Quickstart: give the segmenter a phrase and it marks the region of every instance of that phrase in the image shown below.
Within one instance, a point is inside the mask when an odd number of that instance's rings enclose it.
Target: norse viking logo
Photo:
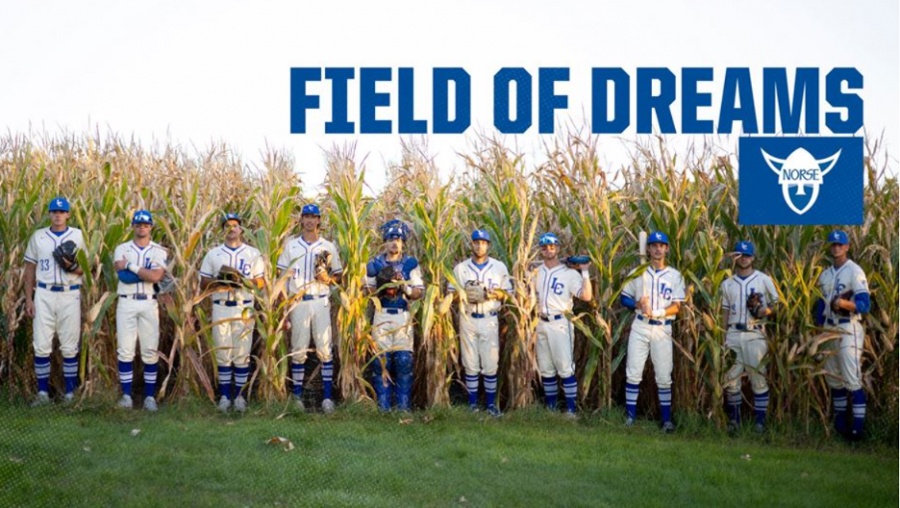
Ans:
[[[806,149],[798,148],[785,159],[780,159],[772,156],[760,149],[766,163],[779,177],[779,183],[782,187],[783,195],[786,203],[796,214],[801,215],[810,210],[818,198],[820,187],[824,182],[824,176],[831,171],[841,154],[839,149],[834,155],[818,161]],[[793,186],[797,188],[795,196],[807,196],[806,191],[808,186],[811,190],[811,194],[805,206],[800,208],[794,204],[791,190]]]

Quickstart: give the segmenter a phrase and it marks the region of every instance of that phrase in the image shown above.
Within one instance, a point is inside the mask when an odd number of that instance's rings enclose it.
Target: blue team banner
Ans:
[[[743,225],[857,225],[863,223],[863,139],[859,137],[742,137],[739,144],[739,223]]]

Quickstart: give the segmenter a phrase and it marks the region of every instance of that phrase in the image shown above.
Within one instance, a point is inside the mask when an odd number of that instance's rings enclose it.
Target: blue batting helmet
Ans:
[[[548,232],[540,236],[538,246],[552,245],[557,245],[560,243],[558,237],[553,233]]]

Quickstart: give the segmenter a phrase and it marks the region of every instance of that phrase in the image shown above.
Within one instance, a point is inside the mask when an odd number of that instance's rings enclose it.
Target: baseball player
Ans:
[[[331,285],[339,284],[342,268],[338,251],[333,243],[320,237],[321,212],[316,204],[306,204],[301,211],[301,234],[288,240],[276,265],[281,272],[290,271],[288,293],[299,300],[290,312],[290,320],[292,357],[291,366],[295,404],[298,410],[303,411],[302,393],[306,362],[311,338],[314,342],[321,365],[323,384],[322,411],[330,414],[335,410],[332,398],[333,377],[332,340],[332,329],[329,298]]]
[[[721,283],[723,321],[727,324],[725,345],[735,353],[735,363],[726,376],[726,394],[729,417],[728,432],[735,432],[740,426],[740,411],[742,403],[741,388],[741,378],[746,368],[748,372],[752,390],[754,394],[755,431],[762,434],[765,430],[765,423],[769,396],[765,368],[761,363],[767,352],[767,343],[763,321],[774,314],[773,306],[780,300],[771,277],[754,269],[755,247],[751,241],[742,241],[737,243],[732,254],[737,265],[734,275]]]
[[[374,385],[380,410],[391,410],[394,387],[396,383],[396,406],[401,411],[410,411],[413,380],[413,344],[412,323],[408,310],[408,302],[423,297],[424,284],[417,259],[403,254],[403,247],[410,234],[408,226],[398,220],[392,220],[380,227],[386,251],[367,262],[366,285],[370,293],[376,293],[379,301],[372,323],[373,336],[379,355],[373,362]]]
[[[242,237],[242,221],[240,215],[229,213],[223,217],[222,226],[225,232],[225,242],[209,251],[202,261],[200,273],[201,291],[212,291],[212,332],[216,353],[220,397],[218,408],[225,413],[233,406],[238,413],[246,411],[246,401],[242,391],[249,375],[249,356],[254,328],[253,307],[253,297],[245,287],[249,283],[259,288],[263,285],[264,267],[260,252],[255,248],[244,243]],[[231,390],[233,372],[234,376],[234,395]]]
[[[852,441],[862,439],[866,407],[866,395],[862,387],[860,362],[864,344],[864,329],[861,322],[862,315],[870,312],[870,299],[867,278],[861,267],[848,258],[849,240],[845,231],[836,230],[828,235],[829,252],[833,259],[833,265],[823,271],[819,278],[818,284],[823,298],[817,302],[816,322],[841,335],[840,341],[832,342],[832,347],[838,351],[825,362],[825,368],[828,374],[826,380],[831,389],[834,408],[835,429]],[[853,423],[851,428],[847,429],[846,414],[849,394],[852,402]]]
[[[145,393],[144,409],[152,412],[158,410],[155,397],[158,366],[159,322],[158,304],[155,284],[161,281],[166,271],[167,251],[151,240],[152,216],[147,210],[138,210],[132,217],[133,240],[117,246],[114,252],[114,264],[118,277],[118,302],[116,314],[118,371],[123,394],[118,404],[120,408],[133,408],[132,395],[133,366],[136,344],[140,342],[140,352],[144,370]]]
[[[506,264],[487,255],[492,241],[486,230],[474,230],[471,236],[471,258],[457,264],[453,272],[457,287],[452,281],[448,287],[448,291],[459,294],[461,301],[459,317],[459,329],[462,362],[465,370],[465,378],[470,409],[477,411],[479,376],[484,376],[487,412],[496,418],[502,415],[496,404],[497,376],[499,356],[499,330],[498,313],[502,301],[512,289],[512,283]]]
[[[543,262],[538,269],[531,288],[537,293],[538,315],[536,351],[539,369],[547,403],[551,410],[556,410],[558,385],[557,376],[561,378],[567,407],[566,416],[573,419],[576,417],[577,380],[575,376],[574,353],[574,331],[573,326],[567,314],[571,312],[573,305],[573,296],[589,303],[592,298],[592,287],[588,271],[588,262],[569,268],[558,259],[559,238],[554,233],[545,233],[539,239],[540,254]]]
[[[650,266],[627,283],[619,298],[625,307],[638,311],[631,327],[627,349],[626,368],[626,426],[634,426],[640,384],[648,354],[654,367],[658,390],[663,431],[667,433],[674,432],[675,428],[671,420],[671,393],[673,358],[672,324],[685,298],[685,285],[681,273],[674,268],[666,266],[666,258],[669,248],[669,242],[666,234],[658,231],[650,234],[647,244],[650,257]],[[636,269],[631,272],[632,276],[638,273]]]
[[[48,208],[51,220],[50,227],[37,230],[30,238],[25,253],[25,309],[28,316],[33,318],[34,365],[38,384],[38,393],[32,405],[37,406],[49,403],[50,358],[54,333],[58,336],[62,355],[65,384],[65,402],[71,402],[78,384],[79,350],[81,330],[81,307],[80,290],[83,272],[74,260],[74,256],[63,257],[59,253],[67,248],[74,255],[75,250],[85,248],[81,230],[66,226],[70,213],[70,205],[64,197],[57,197],[50,202]]]

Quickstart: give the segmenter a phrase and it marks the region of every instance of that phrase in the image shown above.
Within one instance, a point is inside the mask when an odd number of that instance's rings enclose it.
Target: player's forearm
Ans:
[[[36,265],[33,263],[26,262],[24,278],[25,293],[27,302],[33,300],[34,289],[35,287]]]
[[[159,282],[164,277],[165,271],[161,269],[154,269],[142,268],[137,271],[138,277],[142,280],[146,282],[155,283]]]
[[[674,316],[678,314],[680,310],[680,303],[676,302],[666,308],[665,311],[664,317]]]
[[[593,290],[591,281],[586,271],[582,272],[583,282],[582,289],[579,296],[580,299],[585,302],[591,302],[593,298]]]

